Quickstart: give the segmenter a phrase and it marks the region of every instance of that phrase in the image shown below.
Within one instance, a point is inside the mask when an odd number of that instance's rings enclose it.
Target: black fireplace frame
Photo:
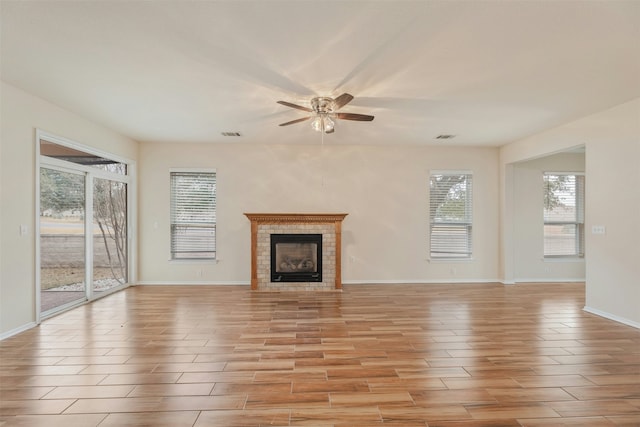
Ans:
[[[271,234],[270,237],[271,250],[270,254],[271,276],[271,282],[322,282],[322,234]],[[278,272],[276,266],[276,245],[279,243],[316,243],[316,272]]]

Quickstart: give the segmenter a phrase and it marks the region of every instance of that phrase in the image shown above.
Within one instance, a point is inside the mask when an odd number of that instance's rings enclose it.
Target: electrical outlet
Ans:
[[[592,234],[599,234],[604,235],[606,231],[605,226],[603,225],[593,225],[592,228]]]

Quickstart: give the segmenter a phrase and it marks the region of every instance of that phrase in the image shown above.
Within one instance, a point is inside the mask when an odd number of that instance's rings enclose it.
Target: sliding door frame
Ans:
[[[40,210],[40,179],[41,167],[84,176],[85,188],[85,211],[84,226],[85,248],[84,252],[85,260],[85,299],[61,306],[61,310],[51,314],[56,314],[64,310],[102,297],[136,283],[136,228],[135,218],[137,218],[135,161],[95,149],[59,136],[41,130],[36,128],[35,149],[36,160],[35,175],[35,220],[34,224],[35,236],[35,312],[36,323],[40,324],[43,319],[41,308],[41,296],[42,288],[41,283]],[[93,191],[95,178],[125,183],[127,187],[127,283],[95,295],[93,287],[93,215]],[[126,164],[127,168],[127,175],[122,175],[109,172],[93,167],[41,155],[40,144],[42,140],[121,163]]]

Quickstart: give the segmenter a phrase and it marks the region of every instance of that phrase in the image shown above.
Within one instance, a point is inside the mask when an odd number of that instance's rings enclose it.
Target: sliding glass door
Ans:
[[[40,251],[41,313],[45,314],[56,311],[63,307],[86,299],[85,272],[85,174],[42,167],[40,172]]]
[[[126,183],[100,178],[93,178],[93,291],[97,293],[104,292],[127,282],[127,189]]]
[[[39,319],[87,300],[97,298],[127,285],[129,278],[129,190],[130,180],[128,163],[92,153],[66,141],[57,141],[55,137],[45,137],[39,136],[39,230],[38,249],[39,277],[38,284],[40,304]]]

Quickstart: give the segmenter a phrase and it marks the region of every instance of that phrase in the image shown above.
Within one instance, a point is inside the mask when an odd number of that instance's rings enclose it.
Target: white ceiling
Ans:
[[[498,146],[640,96],[640,1],[287,1],[1,1],[1,79],[141,142],[317,143],[321,137],[305,122],[281,128],[277,124],[303,117],[306,113],[276,104],[278,99],[306,105],[314,95],[335,96],[347,91],[356,98],[340,111],[376,115],[373,122],[338,121],[335,134],[326,135],[324,140],[343,144],[437,144]],[[457,136],[445,143],[434,138],[443,133]],[[239,131],[243,137],[222,137],[224,131]]]

